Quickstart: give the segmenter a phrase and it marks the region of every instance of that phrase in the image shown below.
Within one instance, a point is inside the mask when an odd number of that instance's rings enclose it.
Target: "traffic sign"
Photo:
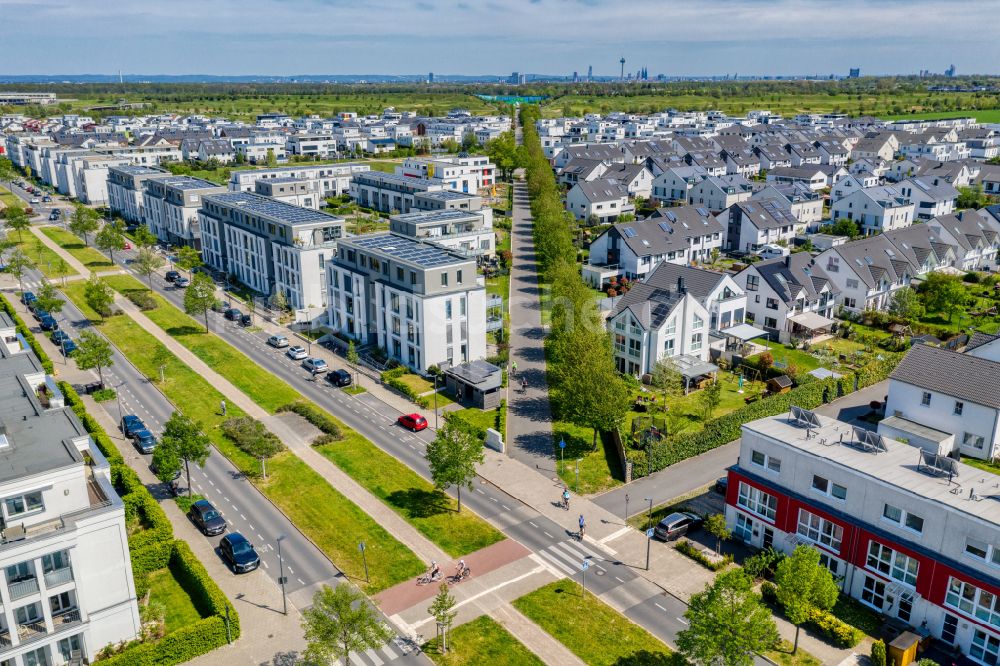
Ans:
[[[361,541],[358,546],[359,550],[359,551],[364,552],[366,548],[365,542]]]
[[[588,560],[583,560],[581,566],[581,570],[585,571],[589,569],[590,564]]]
[[[647,538],[653,538],[654,534],[654,528],[650,528],[646,530],[646,534]]]
[[[566,447],[566,443],[565,443],[564,439],[561,439],[559,443],[560,448],[563,449]]]

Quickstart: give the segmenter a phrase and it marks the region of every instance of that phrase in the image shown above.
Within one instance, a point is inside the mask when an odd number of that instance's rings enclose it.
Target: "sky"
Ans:
[[[959,73],[1000,73],[1000,39],[996,38],[1000,0],[0,0],[0,74],[187,74],[292,76],[296,74],[508,74],[512,71],[568,75],[592,65],[595,75],[618,75],[620,57],[625,57],[628,72],[646,66],[651,75],[679,76],[844,73],[851,67],[861,67],[863,74],[939,72],[954,63]]]

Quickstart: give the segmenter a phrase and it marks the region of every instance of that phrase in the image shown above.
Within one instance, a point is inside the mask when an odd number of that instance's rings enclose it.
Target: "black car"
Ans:
[[[221,539],[219,546],[221,556],[229,565],[234,573],[244,573],[257,569],[260,565],[260,559],[253,546],[242,534],[235,532],[227,535]]]
[[[50,315],[46,314],[46,316],[41,317],[40,320],[41,329],[44,331],[55,331],[59,329],[59,325],[55,318]]]
[[[326,380],[333,385],[339,387],[344,387],[352,385],[352,378],[350,373],[342,369],[338,369],[326,374]]]
[[[22,294],[21,298],[21,302],[30,308],[30,307],[37,299],[33,292],[27,291]]]
[[[56,330],[51,334],[50,338],[53,344],[60,345],[70,340],[70,336],[65,332],[60,330]]]
[[[174,270],[170,270],[166,272],[164,277],[167,282],[172,283],[182,276],[178,271]]]
[[[239,319],[240,325],[244,327],[251,326],[253,322],[252,321],[252,316],[249,314],[242,314]]]
[[[73,340],[69,339],[62,343],[60,348],[64,356],[70,356],[78,349],[76,344]]]
[[[227,527],[226,521],[215,507],[207,500],[201,499],[192,504],[189,511],[189,517],[195,524],[205,535],[210,536],[218,535],[226,531]]]
[[[156,440],[152,433],[146,429],[132,431],[131,437],[137,449],[144,454],[152,454],[156,447]]]
[[[225,311],[224,315],[227,320],[235,321],[239,321],[243,313],[239,309],[231,308]]]
[[[695,514],[688,512],[676,512],[669,515],[660,521],[654,529],[654,534],[656,538],[665,541],[673,540],[691,531],[693,531],[701,527],[703,523],[703,519]]]
[[[120,429],[125,437],[131,437],[133,433],[142,430],[147,430],[146,426],[139,416],[129,414],[122,417],[120,424]]]
[[[720,494],[726,495],[728,490],[728,477],[721,477],[717,479],[714,485],[714,490]]]

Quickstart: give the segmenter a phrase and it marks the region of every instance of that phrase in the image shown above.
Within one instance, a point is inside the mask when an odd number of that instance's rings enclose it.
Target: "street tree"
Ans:
[[[196,249],[189,246],[184,246],[179,249],[177,253],[176,265],[182,269],[188,271],[193,280],[194,277],[194,270],[204,264],[200,253]]]
[[[793,655],[797,650],[800,627],[809,617],[812,609],[829,610],[836,603],[839,591],[836,583],[829,569],[821,564],[819,551],[809,546],[799,545],[791,554],[780,562],[775,573],[775,583],[777,587],[777,599],[783,608],[786,616],[796,627],[796,631],[793,648]]]
[[[216,300],[214,283],[210,277],[203,273],[196,273],[193,278],[190,285],[186,290],[184,296],[184,309],[190,316],[201,315],[204,319],[206,334],[209,329],[208,312]]]
[[[226,419],[222,424],[223,433],[229,438],[233,440],[242,451],[260,460],[262,477],[266,478],[266,461],[285,449],[279,438],[269,431],[263,422],[248,416],[239,416]]]
[[[36,307],[54,314],[61,312],[65,303],[52,283],[43,278],[43,281],[36,295]]]
[[[66,283],[66,277],[70,272],[70,268],[64,258],[60,256],[57,260],[56,265],[56,271],[62,278],[63,287]]]
[[[902,287],[895,292],[889,303],[888,308],[889,313],[895,316],[905,319],[911,319],[919,317],[923,308],[916,292],[911,287]]]
[[[928,275],[923,287],[923,294],[926,305],[929,310],[944,313],[950,322],[953,318],[954,314],[966,304],[968,297],[966,290],[959,277],[938,272],[933,272]]]
[[[441,583],[438,594],[435,596],[431,605],[427,610],[428,614],[435,619],[437,626],[441,632],[441,653],[446,655],[448,647],[448,634],[457,615],[457,611],[454,610],[456,600],[454,596],[450,595],[448,583]]]
[[[73,356],[79,370],[98,369],[100,382],[103,386],[103,369],[111,367],[113,363],[113,350],[111,344],[103,337],[93,330],[87,329],[80,334],[77,344],[77,349]]]
[[[17,173],[11,160],[6,157],[0,157],[0,181],[11,183],[16,179]]]
[[[364,595],[345,582],[332,587],[324,586],[314,594],[311,607],[303,611],[302,625],[307,643],[304,655],[308,663],[331,664],[341,659],[349,666],[351,654],[380,649],[392,638],[392,632],[381,620]]]
[[[30,269],[34,267],[34,265],[26,254],[18,248],[13,251],[8,258],[6,264],[8,272],[13,275],[18,281],[20,293],[24,293],[23,280],[24,274]]]
[[[152,233],[147,226],[141,225],[135,229],[132,235],[133,240],[138,248],[150,248],[156,244],[158,240],[155,234]]]
[[[97,231],[99,227],[99,214],[94,210],[82,204],[77,203],[74,208],[69,225],[69,229],[76,235],[80,237],[85,241],[85,245],[89,246],[89,235]]]
[[[19,206],[14,205],[3,209],[6,226],[10,229],[17,231],[18,237],[18,243],[23,242],[23,231],[31,227],[31,219],[26,210]]]
[[[456,486],[458,503],[457,511],[461,511],[461,488],[464,486],[470,490],[476,474],[476,465],[484,462],[483,444],[476,433],[461,427],[449,420],[437,433],[435,438],[426,448],[425,456],[429,464],[433,483],[440,490],[445,490],[452,486]]]
[[[191,496],[190,465],[193,462],[202,468],[210,453],[210,440],[204,433],[200,424],[176,410],[165,424],[161,440],[159,446],[172,449],[174,454],[183,464],[187,482],[188,495]]]
[[[116,220],[104,224],[95,237],[95,245],[101,250],[109,253],[112,264],[114,264],[114,252],[123,250],[126,243],[126,239],[124,235],[124,229],[120,221]]]
[[[158,345],[153,354],[152,360],[158,371],[159,379],[162,383],[165,379],[165,371],[166,367],[174,358],[173,354],[163,345]]]
[[[679,397],[683,390],[683,378],[672,358],[668,356],[664,356],[658,360],[652,371],[652,384],[661,391],[662,395],[664,412],[668,409],[668,400]]]
[[[753,666],[756,654],[772,648],[779,640],[777,628],[769,610],[763,604],[759,595],[754,592],[752,580],[740,569],[731,569],[720,574],[703,591],[692,596],[684,616],[689,627],[679,633],[676,640],[679,651],[690,661],[701,666],[720,664],[727,666]]]
[[[169,483],[175,479],[183,469],[183,463],[175,447],[158,446],[154,449],[152,460],[155,475],[162,483]]]
[[[354,371],[355,377],[355,385],[358,385],[359,381],[359,365],[361,360],[354,341],[350,340],[346,354],[346,359]]]
[[[165,264],[163,258],[149,247],[143,247],[139,249],[136,259],[133,261],[133,266],[138,272],[146,277],[151,292],[152,290],[152,275]]]
[[[285,312],[288,308],[288,303],[284,291],[276,287],[274,292],[270,299],[272,308],[280,313]]]
[[[717,379],[715,379],[703,389],[699,397],[704,413],[703,421],[708,421],[721,402],[722,394],[722,383]]]
[[[111,306],[114,301],[114,292],[107,282],[95,273],[91,273],[85,286],[84,291],[85,301],[89,307],[99,314],[103,318],[111,314]]]
[[[722,541],[726,540],[731,536],[731,532],[727,526],[724,514],[719,513],[710,515],[705,521],[705,528],[707,532],[716,538],[716,547],[715,551],[717,555],[721,555],[721,545]]]

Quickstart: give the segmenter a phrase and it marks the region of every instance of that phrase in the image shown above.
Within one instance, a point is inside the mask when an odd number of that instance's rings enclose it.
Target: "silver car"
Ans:
[[[286,355],[290,358],[294,360],[301,360],[306,359],[308,355],[307,351],[303,347],[296,345],[288,348]]]
[[[314,375],[325,372],[329,369],[326,361],[319,358],[306,358],[303,363],[303,367]]]
[[[267,340],[267,344],[275,348],[285,348],[289,346],[289,342],[287,337],[283,335],[277,334],[270,336]]]

